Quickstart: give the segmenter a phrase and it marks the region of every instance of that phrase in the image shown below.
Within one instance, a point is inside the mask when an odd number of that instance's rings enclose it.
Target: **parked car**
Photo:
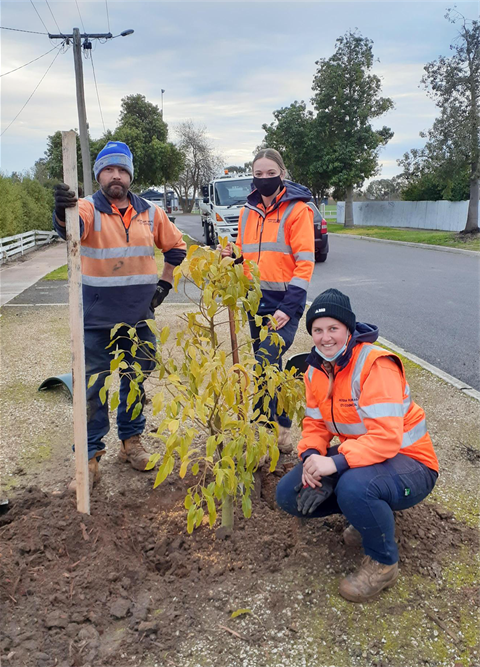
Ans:
[[[313,210],[314,216],[315,249],[315,262],[322,263],[326,261],[329,249],[327,224],[325,219],[321,215],[317,207],[313,202],[308,202],[307,205]]]

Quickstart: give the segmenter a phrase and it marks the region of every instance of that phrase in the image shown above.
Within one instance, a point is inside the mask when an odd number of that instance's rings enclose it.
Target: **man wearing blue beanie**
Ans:
[[[186,246],[181,234],[162,209],[131,192],[130,186],[134,176],[133,156],[128,146],[120,141],[109,141],[97,156],[94,166],[94,174],[100,188],[93,196],[78,200],[81,244],[85,346],[88,448],[90,488],[98,481],[100,475],[99,462],[105,451],[103,440],[109,430],[108,401],[101,402],[99,392],[103,385],[102,374],[90,388],[88,383],[91,376],[108,372],[110,368],[110,331],[118,322],[137,327],[138,336],[145,344],[134,359],[130,355],[131,342],[125,332],[120,330],[116,334],[124,337],[119,339],[118,346],[125,355],[124,359],[128,364],[139,363],[145,376],[153,369],[152,348],[156,343],[155,337],[144,322],[154,317],[154,310],[164,301],[172,286],[174,268],[182,262],[186,255]],[[142,412],[131,420],[133,407],[127,408],[130,379],[124,374],[120,386],[120,402],[117,413],[117,426],[120,443],[119,459],[144,472],[150,458],[140,438],[145,428],[145,418]],[[62,238],[66,239],[65,208],[76,206],[76,194],[63,182],[55,187],[54,228]],[[165,261],[162,276],[158,279],[155,257],[155,246],[163,251]],[[76,484],[74,479],[69,488],[75,492]],[[141,385],[142,405],[144,401],[143,385]]]

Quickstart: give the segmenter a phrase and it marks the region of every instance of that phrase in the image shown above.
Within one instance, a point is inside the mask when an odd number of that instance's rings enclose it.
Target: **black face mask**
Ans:
[[[278,188],[282,186],[283,184],[281,176],[274,176],[276,177],[262,178],[253,177],[253,183],[255,187],[259,192],[262,196],[268,197],[274,194]]]

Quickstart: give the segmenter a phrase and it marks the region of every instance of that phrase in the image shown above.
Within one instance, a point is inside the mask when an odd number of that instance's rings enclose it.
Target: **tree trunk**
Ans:
[[[353,189],[354,191],[353,185],[349,185],[346,189],[345,214],[344,227],[349,228],[353,228],[354,224],[353,211]]]
[[[233,496],[227,496],[222,503],[221,508],[221,525],[216,531],[216,535],[217,539],[226,539],[232,534],[234,526],[234,511]]]
[[[468,209],[466,226],[463,232],[466,233],[479,232],[479,179],[475,178],[470,180],[470,196]]]

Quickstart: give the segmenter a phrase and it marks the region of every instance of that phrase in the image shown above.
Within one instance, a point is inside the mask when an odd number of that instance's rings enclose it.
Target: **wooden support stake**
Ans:
[[[80,235],[78,205],[73,208],[66,208],[66,230],[69,284],[69,313],[72,359],[73,419],[75,452],[76,478],[77,510],[82,513],[90,514],[86,404],[83,310],[81,265],[80,258]],[[76,156],[76,133],[72,131],[62,132],[62,146],[64,181],[78,195],[77,163]]]
[[[228,310],[229,316],[229,320],[230,334],[232,350],[232,359],[234,364],[239,364],[239,358],[237,337],[235,329],[235,322],[234,315],[230,307]]]

